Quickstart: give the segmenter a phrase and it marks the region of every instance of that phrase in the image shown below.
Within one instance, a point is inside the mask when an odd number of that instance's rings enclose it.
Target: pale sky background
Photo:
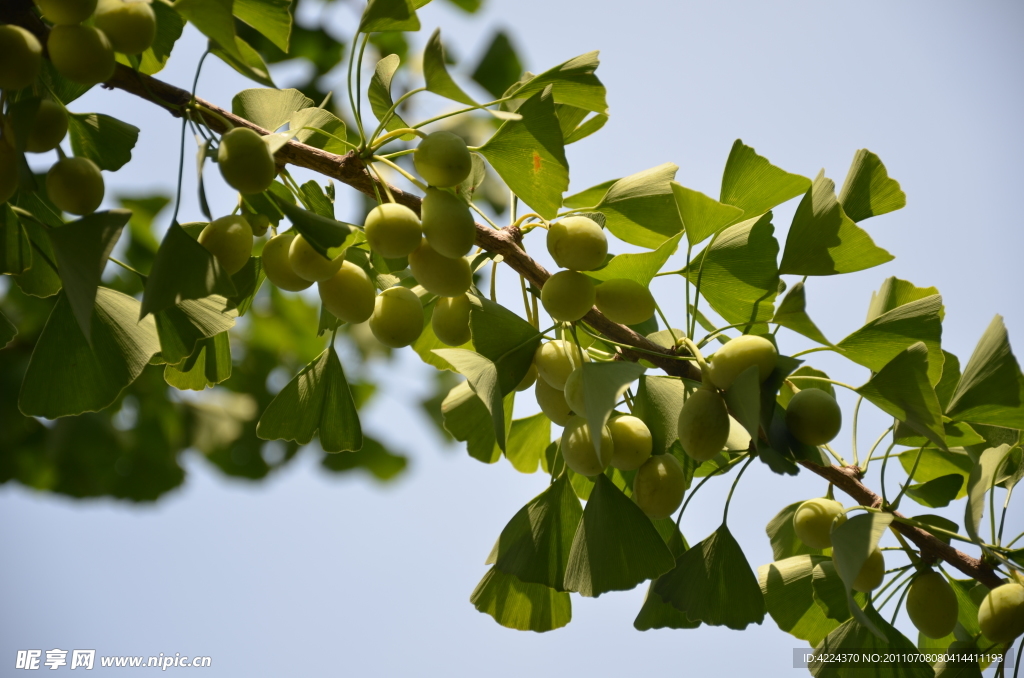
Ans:
[[[210,655],[217,676],[337,675],[420,676],[626,675],[641,671],[659,675],[795,676],[790,650],[803,644],[778,630],[770,618],[742,633],[720,628],[639,633],[631,627],[647,586],[590,600],[573,595],[573,622],[564,629],[541,635],[504,629],[469,605],[468,597],[487,568],[482,563],[507,520],[547,484],[546,476],[518,474],[506,461],[487,467],[468,457],[461,446],[446,446],[418,408],[430,372],[409,349],[379,375],[388,381],[366,415],[366,428],[411,456],[411,469],[399,482],[383,487],[362,475],[326,477],[308,453],[264,483],[228,479],[195,453],[185,453],[188,481],[154,505],[136,506],[109,500],[75,501],[7,484],[0,491],[0,675],[10,675],[17,649],[96,649],[98,655]],[[877,243],[897,256],[894,262],[860,273],[808,282],[809,313],[835,342],[862,324],[871,292],[889,275],[940,288],[946,303],[944,346],[965,361],[994,314],[1003,314],[1019,356],[1024,357],[1023,240],[1016,203],[1023,183],[1024,5],[1013,2],[742,2],[490,0],[481,15],[469,19],[439,0],[420,11],[425,37],[439,24],[467,73],[497,27],[509,29],[529,69],[537,72],[594,48],[600,50],[612,119],[601,133],[569,148],[573,191],[669,161],[678,163],[680,183],[716,196],[728,148],[738,136],[783,169],[813,177],[821,167],[840,185],[856,149],[878,153],[908,195],[908,208],[864,223]],[[107,179],[108,195],[173,191],[179,126],[157,108],[117,92],[93,91],[71,108],[109,113],[144,128],[132,165]],[[729,523],[754,568],[772,559],[764,524],[787,503],[824,493],[825,483],[806,471],[796,478],[774,476],[759,462],[743,477]],[[682,523],[692,544],[716,529],[731,476],[702,490]],[[199,95],[227,107],[232,93],[253,85],[211,58],[200,82]],[[187,88],[204,40],[190,28],[161,78]],[[817,353],[810,362],[843,381],[863,383],[867,371]],[[340,34],[351,31],[356,11],[341,6],[325,14]],[[862,414],[862,446],[887,425],[883,416]],[[209,195],[216,211],[229,211],[234,199],[216,180]],[[782,243],[795,202],[776,211],[776,233]],[[779,340],[787,354],[806,347],[807,341],[783,330]],[[189,178],[182,222],[199,218]],[[1024,512],[1016,510],[1005,531],[1012,536],[1024,528]],[[682,290],[659,280],[658,298],[669,299]],[[355,202],[342,187],[341,206],[352,219]],[[962,524],[963,501],[942,512]],[[848,452],[849,429],[843,428],[838,447]],[[194,148],[189,146],[185,173],[192,173]],[[876,466],[867,484],[878,490]],[[916,638],[904,616],[901,630]]]

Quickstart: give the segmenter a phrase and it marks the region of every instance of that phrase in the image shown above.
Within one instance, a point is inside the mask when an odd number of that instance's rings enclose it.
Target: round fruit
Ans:
[[[650,457],[637,471],[633,485],[633,499],[647,516],[655,520],[669,517],[681,504],[686,487],[686,479],[682,467],[676,458],[670,454],[658,454]]]
[[[432,187],[427,189],[421,208],[422,230],[431,247],[444,256],[452,258],[463,257],[471,251],[475,243],[476,232],[475,221],[468,206],[459,198],[451,193]]]
[[[90,159],[81,157],[67,157],[60,160],[51,167],[47,175],[46,182],[47,193],[52,203],[62,211],[78,215],[90,214],[98,208],[104,198],[104,181],[99,167]]]
[[[819,549],[830,548],[832,544],[831,539],[831,531],[834,519],[840,524],[846,520],[842,503],[826,498],[815,498],[803,502],[794,513],[793,524],[796,535],[803,543],[812,548]]]
[[[472,281],[472,273],[469,262],[464,258],[449,258],[437,253],[424,238],[419,247],[409,255],[409,266],[416,280],[430,293],[444,297],[452,297],[463,296],[470,288]]]
[[[535,365],[531,363],[530,367],[517,386],[515,390],[519,392],[524,391],[531,387],[537,381],[538,375],[537,369]]]
[[[723,450],[729,437],[730,427],[729,415],[725,401],[716,391],[700,387],[686,399],[678,417],[678,434],[680,443],[687,454],[692,458],[701,462],[709,460]]]
[[[595,286],[593,280],[580,272],[566,270],[554,274],[546,281],[541,290],[541,301],[549,314],[555,321],[571,322],[579,320],[589,312],[595,301]]]
[[[596,287],[596,305],[607,318],[617,323],[627,325],[633,325],[641,323],[652,317],[655,312],[655,300],[648,288],[630,279],[609,279]]]
[[[39,153],[51,151],[57,147],[66,136],[69,123],[67,115],[64,109],[60,104],[48,99],[41,100],[28,132],[25,147],[26,152]]]
[[[18,156],[15,150],[10,147],[5,139],[0,139],[0,204],[5,203],[12,197],[17,190],[18,186]]]
[[[238,127],[228,131],[221,137],[218,151],[217,160],[222,176],[231,187],[243,194],[255,194],[263,192],[271,186],[276,175],[276,167],[274,157],[261,135],[248,128]]]
[[[867,557],[852,585],[853,589],[860,592],[867,593],[878,587],[883,582],[885,567],[884,558],[880,549],[876,547]]]
[[[415,150],[413,159],[416,170],[431,186],[444,188],[457,186],[468,177],[472,168],[472,158],[465,141],[457,135],[447,131],[440,131],[429,134]]]
[[[978,616],[979,625],[984,636],[998,644],[1008,644],[1024,633],[1024,586],[1017,583],[1011,582],[991,590],[986,596],[979,607]]]
[[[20,26],[8,25],[0,25],[0,90],[20,90],[32,84],[38,76],[42,65],[42,45],[34,35]]]
[[[420,220],[410,208],[396,203],[384,203],[372,209],[367,216],[364,223],[365,236],[371,248],[382,256],[388,258],[399,258],[407,256],[420,246],[422,230]]]
[[[768,339],[754,335],[742,335],[731,340],[719,348],[712,357],[710,363],[710,375],[714,385],[723,390],[728,389],[736,378],[752,365],[757,365],[760,381],[764,382],[775,368],[777,357],[777,349]]]
[[[215,256],[224,270],[231,275],[241,270],[249,260],[253,245],[253,236],[248,221],[240,215],[230,215],[212,221],[203,229],[198,238],[199,243]]]
[[[567,377],[563,391],[565,401],[576,414],[582,415],[586,412],[585,405],[585,393],[583,383],[583,370],[581,366],[574,369]]]
[[[255,237],[261,237],[265,235],[269,228],[271,223],[269,218],[265,215],[261,214],[246,213],[245,216],[249,223]]]
[[[153,9],[147,0],[128,1],[124,0],[100,0],[96,13],[95,25],[107,35],[115,50],[123,54],[136,55],[142,54],[153,44],[156,34],[156,17]]]
[[[831,395],[821,389],[809,388],[798,392],[791,398],[786,411],[785,420],[788,429],[799,441],[807,445],[818,446],[830,442],[840,431],[842,423],[842,415],[840,407]]]
[[[536,350],[534,360],[541,378],[551,386],[561,391],[565,388],[566,381],[571,373],[581,362],[581,351],[574,345],[568,341],[555,339],[541,344]],[[590,356],[583,350],[582,355],[582,362],[590,362]]]
[[[565,426],[573,415],[572,411],[565,399],[563,391],[553,387],[544,378],[538,378],[535,384],[535,397],[542,412],[556,425]]]
[[[288,291],[298,291],[309,288],[313,283],[297,275],[289,262],[289,248],[297,233],[290,231],[271,238],[264,246],[261,257],[263,270],[269,280],[280,289]]]
[[[322,301],[327,310],[339,319],[352,324],[362,323],[371,317],[375,307],[376,291],[373,283],[367,273],[357,265],[347,261],[343,261],[338,271],[330,278],[317,284],[318,290]]]
[[[923,635],[935,639],[943,638],[952,633],[957,623],[958,611],[957,596],[941,572],[929,571],[917,576],[912,583],[907,594],[906,607],[908,615],[915,626]]]
[[[467,294],[456,297],[441,297],[437,299],[431,320],[431,326],[436,337],[443,343],[450,346],[460,346],[471,340],[470,319],[470,313],[472,305]]]
[[[423,328],[423,312],[421,302],[415,293],[405,287],[391,287],[377,295],[373,312],[369,319],[369,326],[374,336],[383,344],[392,348],[400,348],[412,344],[419,336]]]
[[[585,476],[597,476],[607,468],[614,453],[614,443],[607,426],[602,429],[600,445],[601,453],[599,458],[592,439],[590,430],[585,418],[578,416],[572,416],[566,424],[562,434],[560,448],[566,464],[572,471]]]
[[[67,25],[81,23],[90,17],[96,9],[98,0],[35,0],[36,4],[40,10],[44,18],[56,25]]]
[[[607,424],[613,439],[614,451],[610,465],[624,471],[637,470],[651,457],[653,446],[651,431],[641,419],[631,415],[614,416]]]
[[[344,253],[340,254],[333,259],[329,259],[315,250],[302,235],[298,233],[290,243],[288,253],[288,260],[291,268],[298,277],[311,282],[321,282],[330,278],[339,270],[344,260]]]
[[[51,30],[47,42],[47,47],[50,59],[56,69],[61,75],[75,83],[86,86],[92,86],[110,79],[114,75],[116,63],[114,52],[109,40],[103,32],[91,26],[75,25],[58,25]]]
[[[590,218],[581,216],[570,216],[550,224],[547,236],[547,248],[552,257],[560,267],[572,270],[583,271],[596,269],[604,263],[608,250],[607,238],[602,228]]]

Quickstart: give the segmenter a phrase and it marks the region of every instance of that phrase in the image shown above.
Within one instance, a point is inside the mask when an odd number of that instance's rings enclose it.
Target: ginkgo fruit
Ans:
[[[563,391],[555,388],[542,378],[537,378],[535,386],[535,395],[538,405],[543,413],[556,425],[565,426],[574,414],[565,399]]]
[[[47,48],[50,59],[57,71],[68,80],[84,86],[92,86],[110,79],[115,72],[116,62],[112,45],[104,33],[94,26],[77,25],[60,25],[53,27],[47,40]]]
[[[288,260],[291,268],[297,276],[311,282],[320,282],[328,279],[334,275],[341,266],[345,256],[343,252],[331,259],[319,253],[301,234],[297,234],[289,245]]]
[[[430,134],[420,142],[413,155],[414,165],[418,173],[432,186],[446,188],[457,186],[468,177],[472,169],[472,157],[464,140],[456,134],[446,131],[438,131]]]
[[[620,324],[633,325],[641,323],[651,318],[655,312],[655,299],[647,287],[633,280],[627,279],[613,279],[605,281],[596,287],[596,294],[595,305],[608,319]]]
[[[271,223],[270,218],[263,214],[255,214],[249,213],[244,215],[249,222],[249,224],[255,237],[261,237],[265,235],[269,228]]]
[[[376,298],[373,312],[369,319],[369,326],[374,336],[383,344],[392,348],[400,348],[412,344],[419,336],[423,328],[423,309],[418,296],[408,288],[397,286],[382,291]]]
[[[852,585],[852,589],[864,593],[868,593],[878,587],[883,582],[885,568],[884,557],[881,550],[876,547],[869,553],[862,566]],[[836,557],[833,552],[833,559]]]
[[[210,222],[200,233],[198,241],[217,258],[222,268],[229,274],[233,275],[242,269],[249,260],[253,246],[253,236],[248,221],[240,215],[229,215]]]
[[[724,449],[730,433],[730,422],[727,406],[722,396],[715,391],[707,388],[699,388],[687,397],[679,414],[677,430],[680,443],[687,455],[697,461],[703,462],[712,458]]]
[[[915,626],[923,635],[935,639],[943,638],[953,633],[958,617],[958,602],[955,592],[941,573],[931,570],[918,575],[910,585],[906,601],[906,608],[908,615]]]
[[[95,17],[95,25],[107,35],[115,51],[130,55],[140,55],[153,45],[156,34],[156,18],[155,13],[148,0],[99,0]]]
[[[92,160],[82,157],[66,157],[55,163],[47,173],[46,186],[48,196],[53,204],[64,212],[79,215],[92,214],[100,205],[104,196],[104,182],[100,169]]]
[[[1024,586],[1014,581],[990,590],[979,606],[978,617],[979,626],[985,637],[998,644],[1008,644],[1024,633]]]
[[[541,290],[541,300],[545,308],[554,321],[571,322],[579,320],[584,317],[594,304],[595,298],[595,286],[593,280],[580,272],[566,270],[554,274],[545,282]]]
[[[42,45],[33,34],[20,26],[10,25],[0,25],[0,89],[13,91],[22,89],[32,84],[39,75],[42,64]]]
[[[431,326],[436,337],[443,343],[449,346],[460,346],[471,340],[470,315],[472,305],[468,296],[464,294],[456,297],[440,297],[436,300],[431,320]]]
[[[647,425],[638,417],[623,414],[611,418],[607,425],[612,437],[614,445],[614,453],[611,460],[611,466],[624,471],[637,470],[652,456],[653,444],[652,435]]]
[[[217,163],[223,177],[230,186],[242,194],[258,194],[271,187],[277,171],[273,154],[262,136],[249,128],[235,127],[221,136],[217,156]]]
[[[515,390],[520,392],[529,389],[538,379],[538,372],[536,367],[532,362],[527,372],[520,381]]]
[[[25,151],[35,153],[49,152],[55,149],[66,136],[69,124],[68,116],[61,105],[49,99],[42,99],[39,104],[38,108],[30,123],[25,140]]]
[[[571,270],[584,271],[596,269],[603,264],[608,252],[607,238],[602,228],[592,218],[581,216],[569,216],[552,223],[549,227],[546,242],[549,253],[560,267]]]
[[[796,439],[805,444],[814,446],[823,445],[834,439],[841,429],[842,421],[842,412],[836,401],[829,393],[817,388],[807,388],[796,393],[788,404],[785,417],[786,426]]]
[[[845,522],[846,518],[843,506],[840,502],[823,497],[806,500],[798,507],[793,516],[793,526],[797,537],[808,546],[817,550],[832,547],[831,532],[834,520],[837,525]]]
[[[776,348],[768,339],[755,335],[743,335],[732,339],[718,349],[712,356],[709,363],[711,381],[720,389],[727,390],[738,376],[753,365],[757,365],[760,382],[764,382],[775,369],[778,354]]]
[[[430,245],[435,251],[449,258],[458,258],[466,256],[472,249],[475,243],[476,233],[475,221],[466,203],[452,193],[437,188],[429,187],[426,192],[422,202],[421,213],[422,231]]]
[[[672,454],[660,454],[652,456],[637,469],[633,485],[633,498],[637,505],[653,520],[667,518],[678,509],[681,504],[686,488],[686,477],[681,465]]]
[[[297,234],[293,231],[288,231],[272,238],[264,245],[261,256],[261,262],[263,270],[268,280],[280,289],[288,291],[300,291],[311,286],[313,282],[299,276],[294,270],[289,260],[289,249],[293,240]]]
[[[371,248],[383,257],[392,258],[400,258],[409,255],[420,246],[422,231],[421,221],[409,207],[396,203],[384,203],[371,209],[364,222],[364,233]]]
[[[376,291],[374,285],[368,274],[360,266],[348,261],[343,261],[339,269],[332,277],[318,283],[318,291],[325,308],[338,319],[353,324],[361,323],[369,319],[375,309]]]
[[[45,19],[56,25],[65,25],[78,24],[89,18],[97,8],[97,0],[34,0]]]
[[[542,343],[536,350],[533,363],[537,366],[540,377],[553,387],[561,391],[565,388],[566,381],[573,370],[583,362],[590,362],[590,358],[586,351],[582,351],[573,344],[564,340],[558,339]]]
[[[462,258],[448,258],[435,251],[424,238],[417,249],[409,255],[409,267],[417,281],[430,293],[444,297],[452,297],[463,296],[469,289],[472,283],[472,273],[468,259]]]
[[[572,416],[565,425],[561,438],[560,448],[566,464],[572,471],[585,476],[596,476],[603,472],[608,466],[614,453],[614,443],[607,426],[602,429],[599,443],[600,447],[600,457],[595,447],[590,428],[585,418],[580,416]]]
[[[14,149],[10,147],[5,139],[0,138],[0,204],[7,202],[14,194],[17,190],[18,186],[18,155]]]

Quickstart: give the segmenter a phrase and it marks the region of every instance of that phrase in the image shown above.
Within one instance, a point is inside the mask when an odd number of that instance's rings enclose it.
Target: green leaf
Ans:
[[[102,410],[115,401],[126,386],[136,379],[160,347],[154,322],[150,317],[139,321],[139,302],[129,296],[101,286],[97,291],[92,326],[92,341],[91,346],[82,333],[66,294],[60,294],[33,351],[25,376],[19,399],[19,409],[27,416],[37,416],[49,419]]]
[[[715,311],[730,324],[750,323],[754,325],[770,320],[773,314],[774,300],[778,292],[779,273],[776,262],[778,247],[770,213],[733,225],[721,232],[691,263],[682,273],[695,285],[700,281],[700,292]]]
[[[424,328],[417,340],[412,344],[412,348],[424,362],[440,370],[449,370],[454,371],[450,364],[432,351],[435,349],[450,348],[447,344],[443,343],[436,337],[431,324],[431,319],[435,304],[427,304],[424,308]],[[474,351],[476,350],[471,340],[458,348]]]
[[[497,445],[492,415],[483,402],[473,391],[468,382],[461,382],[448,393],[441,405],[444,429],[457,440],[467,443],[467,451],[470,456],[484,463],[491,464],[497,462],[501,457],[502,451]],[[514,392],[503,399],[505,422],[511,422]]]
[[[806,295],[804,282],[800,281],[792,286],[775,312],[772,321],[778,324],[824,345],[830,346],[832,345],[817,327],[806,312]]]
[[[196,352],[198,342],[227,331],[234,326],[238,311],[225,309],[226,299],[215,295],[204,299],[187,300],[154,314],[154,318],[160,343],[160,352],[158,356],[161,362],[173,365],[177,365]]]
[[[846,594],[845,586],[837,571],[831,557],[820,561],[814,566],[812,585],[814,600],[824,613],[826,617],[841,623],[849,619],[851,614]],[[867,599],[866,593],[854,592],[853,596],[855,604],[862,608]]]
[[[928,352],[924,342],[918,342],[909,347],[892,360],[865,384],[855,390],[881,409],[926,437],[941,448],[946,448],[945,434],[937,397],[928,379]]]
[[[153,75],[161,71],[167,62],[175,44],[182,34],[185,24],[184,19],[174,10],[169,2],[165,0],[155,0],[151,4],[155,14],[156,22],[156,34],[153,44],[139,58],[139,71],[146,75]],[[130,66],[130,60],[124,55],[117,55],[118,61]]]
[[[824,391],[835,398],[835,390],[832,384],[816,379],[809,379],[805,377],[812,377],[828,379],[828,375],[824,372],[809,366],[801,366],[789,375],[779,391],[778,402],[781,406],[788,408],[788,404],[795,392],[789,382],[801,390],[809,388],[817,388]]]
[[[239,60],[243,59],[242,55],[238,48],[233,13],[232,14],[233,0],[175,0],[174,9],[189,21],[202,33],[220,46],[222,51]]]
[[[874,319],[901,306],[935,295],[939,295],[939,290],[934,287],[920,288],[909,282],[895,277],[890,277],[884,281],[878,292],[873,292],[866,321],[870,323]],[[940,308],[940,320],[944,315],[944,310]]]
[[[542,412],[529,417],[512,421],[506,452],[506,456],[515,469],[523,473],[533,473],[537,471],[542,457],[545,450],[551,442],[551,422]]]
[[[996,315],[979,341],[958,383],[945,413],[954,420],[1018,429],[1024,429],[1024,377],[1010,346],[1007,331],[1001,316]]]
[[[523,84],[505,95],[519,99],[524,99],[551,86],[555,102],[569,105],[602,114],[607,113],[606,90],[595,74],[599,64],[599,52],[593,51],[574,58],[527,80]]]
[[[758,570],[758,578],[768,612],[780,629],[815,646],[840,624],[826,616],[823,609],[816,603],[812,585],[815,566],[827,560],[824,556],[801,555],[761,566]]]
[[[843,581],[847,595],[847,604],[854,618],[879,638],[884,638],[881,629],[869,615],[854,602],[852,584],[859,574],[868,556],[877,546],[882,535],[893,521],[893,517],[890,513],[872,512],[855,516],[833,528],[833,558],[836,570]]]
[[[435,349],[434,353],[450,363],[457,371],[465,376],[471,389],[484,404],[491,416],[496,443],[502,451],[506,451],[506,422],[502,397],[499,386],[497,370],[493,362],[479,354],[469,350],[448,348],[446,349]]]
[[[504,92],[518,80],[522,74],[524,69],[508,35],[503,31],[498,31],[494,36],[490,44],[478,63],[471,77],[496,99],[502,98]]]
[[[301,444],[308,444],[318,430],[321,447],[327,452],[356,451],[363,446],[363,436],[356,407],[338,355],[332,345],[303,369],[277,395],[263,413],[257,427],[257,435],[264,440],[280,439],[293,440]]]
[[[967,533],[975,542],[983,541],[978,532],[979,525],[984,512],[986,496],[994,488],[996,474],[1012,446],[1004,444],[997,447],[991,447],[984,450],[976,460],[970,472],[967,484],[967,502],[965,508],[964,526]]]
[[[140,317],[172,307],[188,299],[201,299],[216,293],[227,298],[238,293],[230,276],[220,265],[216,257],[194,239],[178,223],[173,223],[167,231],[158,251],[150,274],[146,281],[140,312]]]
[[[360,229],[353,225],[330,218],[302,208],[281,199],[275,195],[275,200],[282,211],[292,222],[295,228],[317,252],[331,260],[352,244],[361,233]]]
[[[947,447],[957,447],[964,448],[985,443],[986,439],[975,431],[971,426],[963,422],[957,422],[949,421],[944,418],[943,425],[946,439]],[[929,445],[927,438],[918,434],[900,421],[895,428],[894,439],[897,444],[910,447],[923,447]]]
[[[75,114],[68,115],[69,125],[68,133],[75,156],[88,158],[95,162],[101,170],[117,171],[131,160],[131,152],[138,140],[139,128],[106,115],[94,113]]]
[[[519,630],[541,632],[549,631],[567,625],[571,619],[571,602],[569,593],[559,592],[538,584],[525,583],[492,567],[477,586],[469,600],[476,609],[491,616],[502,626]]]
[[[870,217],[886,213],[900,209],[906,205],[906,197],[896,180],[889,178],[886,168],[877,155],[866,149],[860,149],[855,154],[848,174],[839,197],[844,211],[851,219],[858,222]]]
[[[289,51],[289,43],[292,25],[292,18],[289,10],[292,0],[233,0],[233,15],[253,28],[273,43],[277,48],[286,53]]]
[[[131,214],[126,210],[112,210],[88,215],[59,228],[50,230],[49,234],[66,295],[84,336],[91,340],[91,322],[98,287],[109,256]]]
[[[522,116],[520,120],[506,120],[491,138],[479,150],[513,192],[545,219],[553,219],[562,203],[562,196],[569,184],[568,162],[565,156],[563,139],[559,122],[554,110],[554,100],[548,90],[534,95],[520,106],[518,113]]]
[[[609,119],[608,115],[600,114],[595,114],[564,135],[564,144],[568,145],[584,139],[602,129]],[[561,107],[567,106],[563,104],[557,105]],[[576,110],[583,111],[583,109],[577,109]]]
[[[232,370],[232,363],[229,338],[227,332],[223,332],[199,341],[192,355],[177,365],[167,364],[164,370],[164,379],[170,385],[180,390],[202,391],[230,378]]]
[[[423,71],[426,89],[441,96],[469,106],[479,105],[454,82],[447,69],[444,48],[441,42],[440,29],[436,29],[425,46],[423,57]],[[418,30],[418,24],[417,28],[408,30]]]
[[[380,122],[394,104],[391,92],[392,80],[400,65],[400,57],[396,54],[391,54],[380,60],[376,65],[374,74],[369,85],[367,94],[373,113]],[[408,127],[407,123],[400,117],[396,110],[385,125],[386,130],[391,131]],[[403,135],[402,139],[411,140],[416,135]]]
[[[603,363],[587,362],[582,364],[582,378],[585,397],[585,416],[590,431],[601,431],[606,424],[615,406],[631,383],[637,380],[646,369],[637,363],[622,361],[612,361]],[[601,455],[601,435],[591,435],[596,454]]]
[[[758,155],[753,148],[745,145],[738,139],[733,145],[724,171],[720,201],[744,210],[744,216],[748,219],[760,216],[776,206],[806,192],[811,186],[811,181],[805,177],[788,173],[773,165],[765,158]]]
[[[634,402],[634,415],[643,420],[651,431],[653,446],[653,454],[662,454],[669,453],[673,444],[678,441],[678,417],[685,399],[685,386],[680,379],[665,376],[645,375],[639,378],[639,384]]]
[[[644,286],[648,286],[667,261],[676,251],[683,234],[677,234],[667,240],[655,250],[650,252],[620,254],[612,257],[604,267],[595,271],[585,272],[592,278],[603,281],[622,278],[632,280]]]
[[[564,583],[566,589],[588,597],[596,597],[609,591],[632,589],[644,580],[656,578],[673,567],[674,559],[655,527],[638,506],[631,501],[604,475],[598,475],[573,541]]]
[[[761,383],[759,377],[759,370],[755,364],[736,377],[724,397],[730,413],[743,428],[747,431],[751,438],[757,438],[760,427]]]
[[[845,214],[835,194],[835,186],[833,181],[825,177],[822,170],[808,190],[796,211],[788,235],[779,271],[784,274],[824,276],[860,271],[891,261],[894,257],[883,249],[876,246],[869,235]]]
[[[420,23],[413,6],[408,0],[369,0],[368,4],[363,13],[359,26],[359,32],[366,33],[386,31],[420,31]]]
[[[476,352],[493,362],[497,371],[499,392],[503,396],[512,393],[528,372],[532,364],[534,355],[543,336],[535,328],[520,317],[501,305],[484,298],[471,296],[470,325],[473,345]]]
[[[879,678],[933,678],[934,674],[932,667],[922,659],[915,645],[887,622],[874,609],[870,607],[859,616],[849,620],[831,632],[814,650],[822,660],[807,664],[811,675],[817,678],[842,678],[855,675],[869,675]],[[859,657],[864,653],[876,653],[907,657],[906,661],[855,663],[849,661],[833,661],[842,655]]]
[[[682,186],[673,180],[670,184],[681,219],[684,226],[688,243],[692,247],[736,222],[744,215],[743,209],[718,202],[702,193]]]
[[[930,447],[925,448],[917,465],[914,480],[922,482],[927,482],[945,476],[953,474],[960,475],[963,479],[960,490],[953,499],[959,499],[966,495],[966,481],[974,464],[971,458],[964,451],[953,448],[947,451]],[[914,466],[919,450],[909,450],[897,456],[903,468],[908,474]]]
[[[793,517],[797,508],[804,502],[800,501],[789,505],[782,509],[766,526],[766,533],[770,540],[775,560],[780,561],[799,555],[824,555],[824,550],[811,548],[802,542],[796,535],[793,525]]]
[[[640,631],[665,628],[678,629],[694,629],[700,626],[701,622],[693,622],[688,619],[685,613],[675,608],[656,592],[657,580],[649,585],[642,608],[634,622],[634,628]]]
[[[563,474],[543,492],[516,513],[503,530],[487,562],[503,573],[514,576],[524,583],[539,584],[558,591],[564,591],[563,583],[575,534],[583,516],[583,510],[569,483],[568,476]]]
[[[33,255],[31,242],[21,223],[17,214],[8,203],[0,205],[0,273],[9,274],[19,274],[29,269],[33,263]]]
[[[6,348],[17,335],[17,329],[11,321],[0,311],[0,349]]]
[[[715,532],[680,556],[674,569],[660,579],[654,590],[693,621],[699,620],[713,626],[726,626],[740,631],[752,623],[760,624],[764,619],[766,604],[759,583],[742,550],[724,523]]]
[[[945,507],[959,495],[964,485],[964,476],[958,473],[943,476],[921,483],[910,485],[905,493],[920,504],[932,508]]]
[[[618,179],[612,179],[592,187],[580,192],[564,198],[563,205],[568,208],[579,208],[594,207],[599,204],[607,193],[611,186],[618,182]]]
[[[678,169],[675,164],[666,163],[656,167],[619,179],[612,184],[594,208],[605,215],[607,230],[627,243],[651,249],[657,248],[668,239],[683,231],[683,225],[671,185]]]
[[[961,378],[960,362],[957,356],[947,351],[943,350],[943,371],[939,382],[936,386],[936,392],[944,412],[948,410],[949,403]]]
[[[34,219],[23,219],[20,223],[33,247],[32,266],[20,274],[12,276],[20,288],[27,294],[39,297],[49,297],[58,293],[62,288],[61,280],[51,264],[55,259],[51,243],[43,226]],[[19,192],[15,195],[14,204],[29,212],[48,226],[58,228],[63,226],[64,222],[56,208],[37,193]]]
[[[250,88],[237,93],[232,99],[232,112],[237,115],[271,132],[275,132],[289,121],[295,112],[313,106],[314,102],[296,89]]]
[[[878,372],[913,344],[921,342],[927,347],[929,384],[939,383],[943,369],[943,355],[941,350],[942,320],[943,307],[941,295],[931,295],[896,307],[870,320],[863,326],[839,342],[836,346],[840,353],[849,359],[874,371]]]

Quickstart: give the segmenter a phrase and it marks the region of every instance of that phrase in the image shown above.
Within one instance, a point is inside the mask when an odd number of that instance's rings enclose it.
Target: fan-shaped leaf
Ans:
[[[877,619],[872,619],[868,611],[863,610],[854,602],[852,585],[859,574],[868,556],[877,546],[882,535],[892,522],[893,516],[888,513],[866,513],[850,518],[845,522],[834,527],[832,532],[833,556],[836,570],[843,582],[846,589],[848,607],[854,618],[880,639],[884,639],[882,627],[874,623]]]
[[[523,473],[533,473],[537,471],[544,453],[551,441],[551,421],[542,412],[532,416],[512,421],[506,451],[506,456],[515,469]]]
[[[234,296],[237,292],[231,278],[214,256],[185,231],[181,226],[175,223],[170,226],[159,248],[150,274],[146,281],[140,312],[141,317],[172,307],[188,299],[200,299],[216,294],[226,297]]]
[[[684,230],[671,184],[679,167],[674,164],[667,163],[620,179],[610,185],[595,209],[605,215],[607,229],[621,239],[631,244],[652,249],[657,248],[669,238]]]
[[[367,33],[385,31],[420,31],[420,23],[414,9],[414,5],[408,0],[370,0],[362,16],[359,27],[359,32]]]
[[[720,202],[744,209],[744,218],[749,219],[758,217],[774,207],[807,191],[811,185],[811,181],[806,177],[788,173],[773,165],[765,158],[757,154],[753,148],[743,144],[742,140],[737,139],[732,148],[724,170]]]
[[[983,334],[966,366],[946,409],[947,415],[955,420],[1024,430],[1024,376],[1012,351],[1002,317],[997,315]]]
[[[778,307],[772,321],[780,325],[805,336],[819,343],[830,346],[831,344],[814,323],[806,312],[806,295],[804,282],[800,281],[792,286]]]
[[[605,281],[615,279],[629,279],[647,287],[667,261],[676,251],[683,234],[677,234],[664,242],[656,250],[649,252],[620,254],[611,258],[605,266],[597,270],[585,273],[596,280]]]
[[[560,592],[538,584],[525,583],[492,567],[477,586],[469,600],[476,609],[491,616],[501,625],[509,628],[539,632],[549,631],[567,625],[571,619],[571,601],[568,593]]]
[[[74,155],[91,159],[103,170],[117,171],[131,160],[131,152],[138,140],[139,128],[106,115],[94,113],[68,115],[69,125],[68,131]]]
[[[926,437],[941,448],[946,449],[945,434],[937,397],[928,379],[929,369],[928,350],[924,342],[916,342],[893,359],[857,391],[881,409]]]
[[[801,555],[761,566],[758,571],[759,584],[764,595],[767,610],[780,629],[815,646],[840,624],[826,616],[822,608],[816,603],[812,585],[815,566],[828,559],[822,556]]]
[[[230,343],[227,331],[199,341],[192,355],[177,365],[167,364],[164,370],[164,379],[170,385],[180,390],[190,390],[201,391],[224,381],[230,378],[232,367]]]
[[[866,149],[861,149],[856,152],[839,198],[845,212],[851,219],[858,222],[864,219],[900,209],[906,205],[906,197],[897,181],[889,177],[886,168],[877,155]]]
[[[671,186],[679,213],[684,226],[688,243],[692,247],[741,219],[744,214],[743,209],[719,202],[700,192],[685,187],[672,180]]]

